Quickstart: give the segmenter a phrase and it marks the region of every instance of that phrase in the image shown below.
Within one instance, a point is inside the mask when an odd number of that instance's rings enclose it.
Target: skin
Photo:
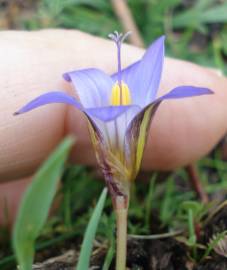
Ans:
[[[4,31],[0,33],[0,73],[1,77],[0,84],[1,106],[0,123],[0,182],[23,178],[32,175],[41,163],[61,140],[66,134],[73,133],[77,136],[77,142],[71,153],[70,160],[77,163],[96,165],[95,159],[88,132],[85,117],[78,111],[72,107],[61,104],[49,105],[20,116],[13,116],[13,113],[29,101],[39,95],[52,90],[61,90],[76,95],[71,85],[62,79],[62,73],[71,70],[92,67],[100,68],[110,74],[116,71],[116,51],[113,42],[99,38],[74,30],[43,30],[34,32],[10,31]],[[213,71],[185,61],[166,58],[158,96],[180,85],[190,85],[207,87],[213,90],[216,94],[206,96],[175,100],[164,101],[159,108],[154,119],[149,133],[142,166],[143,170],[170,170],[194,162],[209,152],[227,131],[227,124],[226,120],[227,114],[227,79]],[[124,44],[122,54],[122,63],[125,67],[142,57],[144,50]],[[16,194],[24,188],[26,180],[20,186],[13,182],[0,185],[0,194],[4,191],[4,197],[8,197],[9,189]],[[3,199],[3,195],[0,195],[0,204]]]

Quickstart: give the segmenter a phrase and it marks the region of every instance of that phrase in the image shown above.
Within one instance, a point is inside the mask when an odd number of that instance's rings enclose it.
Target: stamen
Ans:
[[[127,85],[123,82],[122,81],[121,88],[118,83],[115,84],[112,89],[111,99],[110,101],[112,106],[126,105],[130,105],[131,103],[131,96],[130,91]]]
[[[117,72],[117,76],[118,84],[120,91],[119,93],[120,97],[120,101],[118,105],[124,105],[123,102],[123,87],[122,76],[121,59],[121,45],[124,41],[131,33],[132,32],[128,32],[123,35],[122,33],[117,33],[119,32],[115,31],[114,32],[108,35],[108,37],[114,41],[117,47],[117,66],[118,64]],[[114,86],[112,91],[113,91],[115,86]],[[112,92],[112,96],[114,95]],[[131,97],[130,100],[131,102]],[[127,88],[128,90],[128,87]],[[112,100],[112,97],[111,98]]]

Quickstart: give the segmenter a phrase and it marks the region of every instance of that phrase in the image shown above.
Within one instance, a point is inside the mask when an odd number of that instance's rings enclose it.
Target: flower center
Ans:
[[[130,105],[131,103],[131,96],[130,91],[127,85],[123,82],[119,85],[118,81],[113,87],[112,89],[111,100],[111,105],[113,106],[126,105]]]
[[[129,31],[125,34],[120,33],[120,35],[117,31],[113,32],[115,33],[109,34],[109,36],[115,43],[117,47],[117,64],[118,68],[117,75],[117,81],[113,87],[112,86],[112,91],[111,95],[110,102],[112,106],[127,105],[131,104],[131,96],[130,91],[126,83],[125,84],[122,80],[121,58],[121,45],[126,38],[127,38],[130,33]]]

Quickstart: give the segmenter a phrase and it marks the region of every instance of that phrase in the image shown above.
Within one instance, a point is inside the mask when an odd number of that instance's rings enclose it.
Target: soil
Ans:
[[[206,262],[202,263],[193,269],[194,270],[226,270],[227,268],[227,259],[222,257],[218,257],[216,258],[207,260]]]
[[[218,254],[213,251],[207,258],[199,263],[195,263],[190,259],[188,247],[173,237],[153,240],[137,240],[129,238],[127,250],[128,250],[127,263],[128,269],[133,270],[209,270],[227,270],[227,258]],[[78,253],[75,249],[71,249],[64,254],[47,260],[43,262],[35,264],[33,267],[34,270],[70,270],[74,269],[78,257]],[[213,214],[202,230],[203,233],[199,242],[204,245],[208,243],[212,237],[212,236],[224,231],[227,229],[227,206],[223,206],[217,213]],[[96,270],[101,270],[106,253],[107,250],[105,245],[100,244],[94,248],[93,255],[91,259],[91,265],[90,269]],[[110,269],[111,270],[115,270],[114,259]],[[40,253],[38,257],[42,257]]]
[[[205,224],[204,231],[204,235],[203,240],[206,244],[210,239],[211,237],[217,235],[217,234],[227,230],[227,205],[223,205],[225,206],[219,210],[216,214],[215,213],[206,225]]]
[[[151,240],[146,240],[128,239],[127,256],[127,267],[131,270],[227,270],[227,237],[225,247],[222,246],[221,252],[213,250],[206,258],[196,263],[190,258],[190,252],[187,246],[173,237],[168,238]],[[33,266],[33,270],[70,270],[74,269],[78,258],[79,250],[79,245],[75,246],[74,245],[67,243],[63,251],[61,246],[59,250],[61,255],[45,261],[44,258],[49,258],[50,257],[39,253],[37,258],[42,262]],[[219,207],[216,207],[214,211],[207,217],[200,229],[198,242],[202,245],[207,245],[213,237],[222,232],[227,230],[227,204],[223,204]],[[100,243],[95,245],[91,261],[91,265],[90,269],[95,270],[101,269],[106,255],[107,249],[105,244]],[[151,231],[155,234],[159,234],[165,232],[166,228],[160,228],[160,220],[157,218],[158,214],[153,210],[152,217],[152,226]],[[227,158],[226,150],[227,148],[227,142],[221,144],[221,149],[223,149],[223,161]],[[215,171],[210,171],[209,174],[215,182],[216,177]],[[221,194],[218,199],[225,200],[225,194]],[[114,258],[110,270],[115,270]],[[203,251],[202,249],[197,252],[201,255]],[[175,182],[179,182],[177,178]],[[67,252],[67,246],[69,250]]]

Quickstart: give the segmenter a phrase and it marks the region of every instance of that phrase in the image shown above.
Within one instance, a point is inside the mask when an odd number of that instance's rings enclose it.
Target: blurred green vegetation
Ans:
[[[148,45],[157,37],[163,34],[167,35],[167,54],[170,56],[190,60],[203,65],[212,67],[227,71],[226,59],[227,55],[227,2],[222,0],[129,0],[127,2],[141,33],[146,45]],[[32,30],[46,28],[55,27],[75,29],[79,29],[99,36],[106,37],[111,32],[115,30],[122,30],[121,24],[115,14],[110,1],[102,0],[38,0],[34,1],[29,0],[25,1],[2,1],[0,16],[0,27]]]
[[[227,73],[227,2],[222,0],[127,0],[128,4],[146,45],[150,44],[155,38],[163,34],[167,35],[167,55],[178,58],[185,59],[207,66],[217,68]],[[22,29],[33,30],[45,28],[62,28],[79,29],[100,36],[105,37],[114,30],[122,30],[122,26],[115,14],[110,2],[105,0],[42,0],[28,1],[0,1],[0,29]],[[55,216],[51,217],[45,227],[38,241],[36,248],[40,250],[45,248],[49,250],[53,249],[49,256],[61,253],[62,247],[72,246],[72,242],[78,245],[81,241],[93,207],[103,187],[102,181],[98,181],[94,171],[83,166],[67,166],[62,180],[63,186],[59,192],[62,202]],[[197,201],[195,194],[190,189],[187,176],[184,170],[180,169],[168,177],[167,181],[156,182],[154,176],[146,186],[142,181],[137,181],[136,189],[132,189],[132,198],[129,216],[129,233],[138,234],[152,234],[154,229],[152,223],[154,219],[153,214],[159,208],[160,232],[164,232],[170,229],[187,228],[187,214],[179,210],[179,206],[185,201]],[[213,155],[205,158],[199,162],[199,169],[203,184],[212,198],[212,193],[227,190],[227,165],[221,158],[219,150],[216,150]],[[100,239],[109,239],[109,245],[112,251],[114,227],[114,219],[110,200],[108,198],[98,231]],[[11,269],[14,258],[11,254],[10,242],[6,240],[0,244],[0,269]],[[2,229],[2,235],[7,235]],[[145,212],[140,210],[145,208]]]

